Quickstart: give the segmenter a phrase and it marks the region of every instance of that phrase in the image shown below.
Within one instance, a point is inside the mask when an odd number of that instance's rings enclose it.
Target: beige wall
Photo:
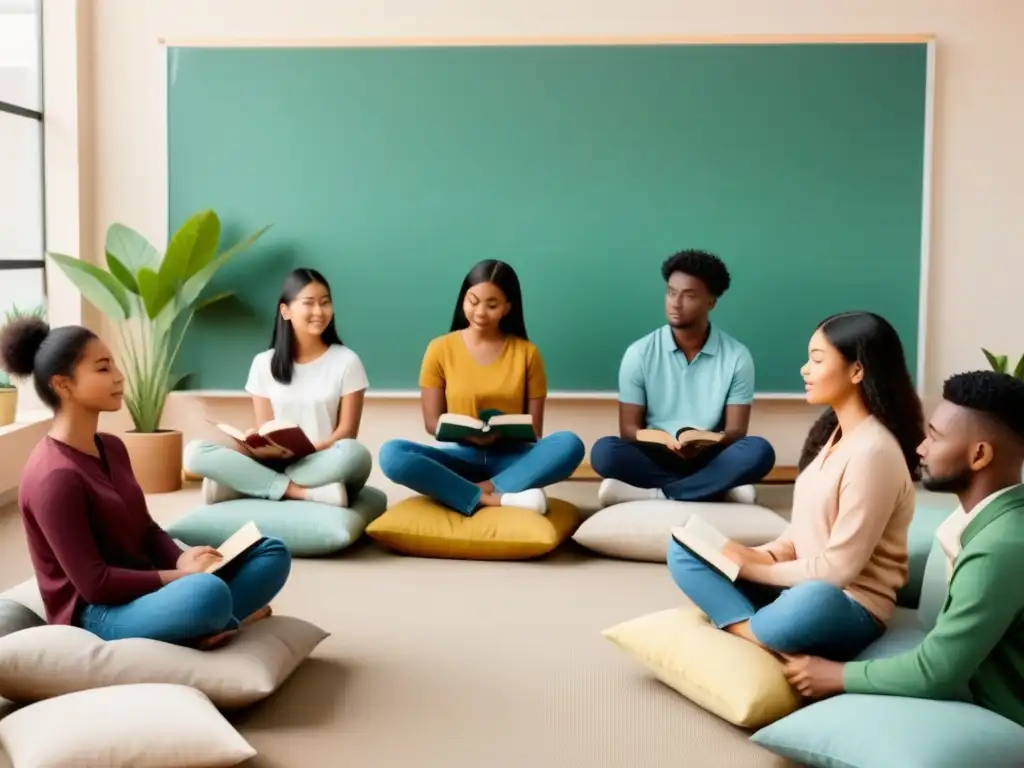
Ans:
[[[69,248],[79,236],[90,260],[100,255],[103,231],[112,220],[127,221],[158,243],[164,242],[166,225],[165,95],[162,38],[297,38],[352,37],[793,34],[870,34],[931,33],[937,37],[937,85],[935,107],[932,250],[928,297],[926,386],[933,396],[945,375],[984,364],[980,345],[1018,354],[1024,350],[1024,306],[1018,296],[1024,278],[1024,228],[1018,179],[1024,177],[1024,93],[1020,85],[1024,69],[1024,3],[1010,0],[633,0],[629,2],[558,0],[487,3],[480,0],[245,0],[79,0],[90,13],[81,50],[91,50],[88,76],[80,78],[76,114],[88,116],[71,173],[85,172],[88,204],[65,205],[62,221],[50,221],[68,233]],[[812,413],[800,403],[757,403],[753,428],[776,443],[781,463],[793,463]],[[421,435],[415,403],[371,402],[363,438],[374,448],[386,437]],[[589,442],[615,428],[613,404],[551,403],[550,426],[574,428]],[[208,415],[242,418],[249,410],[239,403],[209,410]],[[193,424],[201,409],[170,406],[167,418],[175,424],[190,413]],[[73,0],[46,0],[54,9],[73,6]],[[82,222],[67,220],[81,210]]]

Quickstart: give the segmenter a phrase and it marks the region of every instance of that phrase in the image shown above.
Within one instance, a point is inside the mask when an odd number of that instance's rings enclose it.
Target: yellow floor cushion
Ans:
[[[576,507],[560,499],[548,499],[548,510],[545,516],[531,510],[512,507],[486,507],[467,517],[427,497],[417,496],[394,505],[367,527],[366,535],[403,554],[426,557],[487,560],[517,560],[541,556],[550,552],[571,535],[579,523],[580,517]]]
[[[784,676],[781,662],[768,652],[752,643],[716,628],[702,611],[691,605],[645,615],[604,630],[601,634],[624,650],[660,680],[696,704],[735,725],[753,728],[767,725],[796,711],[801,701]]]

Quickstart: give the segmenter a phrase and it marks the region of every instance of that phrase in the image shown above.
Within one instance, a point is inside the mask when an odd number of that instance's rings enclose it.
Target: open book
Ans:
[[[470,437],[496,434],[500,439],[530,441],[536,440],[536,433],[534,429],[532,416],[528,414],[505,414],[495,411],[482,412],[479,418],[458,414],[446,413],[439,418],[435,433],[436,438],[441,441],[458,442]]]
[[[245,449],[251,453],[267,446],[275,446],[286,450],[290,454],[284,458],[294,461],[316,452],[315,447],[303,430],[298,425],[272,420],[262,425],[256,432],[247,435],[234,427],[226,424],[214,424],[217,428],[240,444]]]
[[[724,437],[723,433],[696,429],[689,427],[683,427],[674,436],[662,430],[654,429],[642,429],[637,431],[636,440],[642,442],[661,444],[671,449],[675,449],[677,444],[681,446],[705,447],[719,443]]]
[[[217,549],[222,558],[205,569],[206,573],[214,573],[227,565],[260,541],[263,536],[254,523],[250,521],[243,526],[230,537]]]
[[[731,581],[736,581],[741,567],[722,553],[724,547],[729,539],[711,525],[698,516],[691,514],[684,526],[673,527],[670,532],[674,540],[707,565]]]

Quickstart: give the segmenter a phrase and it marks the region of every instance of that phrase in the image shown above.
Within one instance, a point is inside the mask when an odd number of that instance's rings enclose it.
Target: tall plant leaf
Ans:
[[[213,260],[220,235],[220,222],[213,210],[206,210],[195,214],[185,221],[172,237],[160,267],[159,273],[162,280],[170,284],[180,283],[186,280]]]
[[[235,256],[251,247],[272,225],[267,225],[248,236],[245,240],[241,241],[219,255],[193,275],[188,278],[181,289],[179,297],[180,303],[185,306],[190,306],[195,303],[216,272]]]
[[[1024,381],[1024,355],[1022,355],[1015,368],[1013,375],[1019,380]]]
[[[122,322],[132,315],[127,293],[122,285],[110,274],[87,262],[63,254],[51,253],[49,255],[65,274],[78,288],[86,300],[113,320]]]
[[[124,264],[115,256],[110,251],[106,251],[106,259],[108,268],[113,276],[129,291],[137,295],[140,293],[137,281],[135,277],[125,264]]]
[[[160,260],[160,254],[148,240],[132,228],[115,222],[108,228],[105,241],[105,251],[113,256],[134,273],[143,267],[156,267]]]
[[[174,297],[174,291],[173,286],[166,283],[160,274],[147,267],[139,269],[138,278],[140,293],[145,304],[147,316],[151,319],[155,319]]]

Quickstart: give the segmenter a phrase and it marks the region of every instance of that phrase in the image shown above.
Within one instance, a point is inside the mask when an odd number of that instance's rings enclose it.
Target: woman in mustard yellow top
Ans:
[[[390,480],[440,502],[465,515],[473,515],[481,506],[510,506],[547,512],[544,487],[567,479],[582,461],[585,451],[582,441],[569,431],[543,436],[543,420],[547,386],[543,360],[536,346],[527,339],[519,281],[512,267],[502,261],[486,260],[476,265],[464,279],[454,311],[450,333],[431,340],[422,362],[420,380],[422,409],[426,431],[433,437],[441,414],[450,413],[476,417],[488,410],[531,415],[538,438],[535,442],[499,440],[492,436],[472,438],[463,443],[426,445],[404,440],[392,440],[383,445],[378,458],[381,469]]]

